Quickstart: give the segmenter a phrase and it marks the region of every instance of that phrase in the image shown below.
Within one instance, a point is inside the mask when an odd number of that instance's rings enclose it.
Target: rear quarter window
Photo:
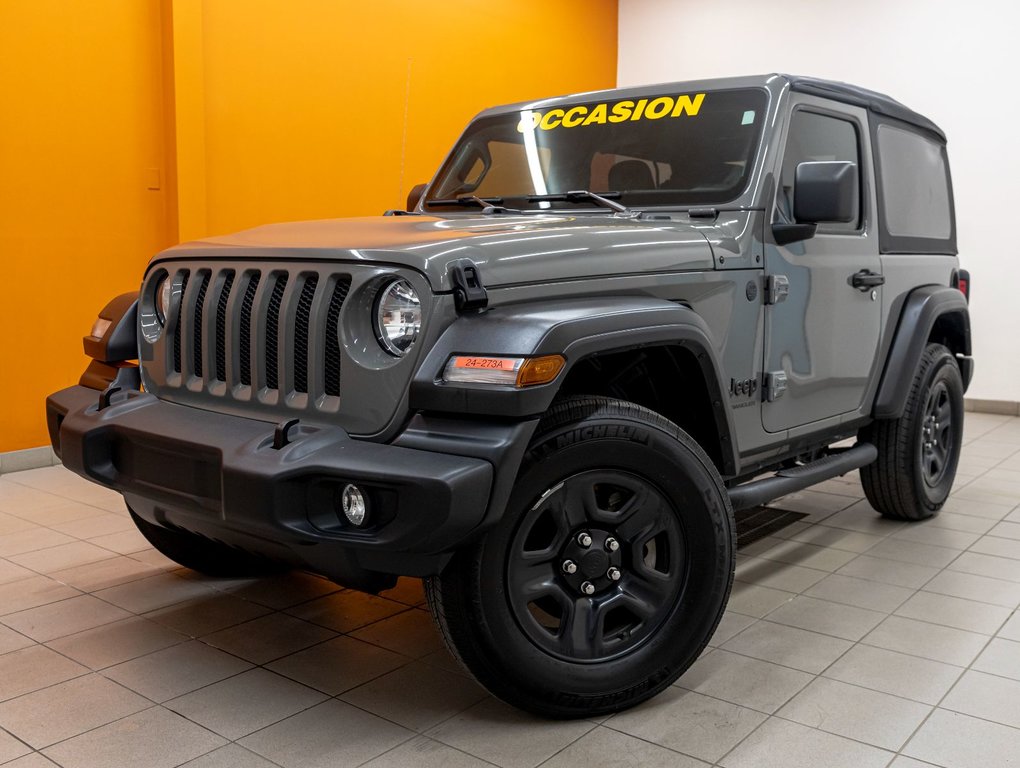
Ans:
[[[945,145],[923,133],[883,121],[877,125],[875,132],[878,166],[881,251],[895,253],[956,253],[954,216],[951,183]]]

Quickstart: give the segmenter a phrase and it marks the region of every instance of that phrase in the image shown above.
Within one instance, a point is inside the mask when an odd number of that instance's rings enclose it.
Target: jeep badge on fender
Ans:
[[[159,552],[201,573],[234,578],[299,567],[369,593],[391,588],[399,575],[423,578],[429,608],[449,648],[491,693],[522,709],[555,718],[602,716],[634,705],[669,687],[699,657],[724,613],[735,570],[735,513],[859,468],[868,502],[885,517],[908,522],[937,515],[951,491],[960,455],[964,392],[972,377],[968,273],[959,268],[946,138],[934,123],[887,96],[846,84],[780,74],[629,88],[486,109],[470,122],[430,183],[413,189],[406,209],[378,217],[279,224],[177,246],[152,257],[137,293],[117,297],[104,308],[84,345],[91,362],[78,384],[48,397],[51,442],[67,468],[122,493],[135,524]]]

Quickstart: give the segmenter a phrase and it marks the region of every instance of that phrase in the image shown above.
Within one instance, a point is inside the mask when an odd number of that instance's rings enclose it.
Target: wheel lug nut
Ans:
[[[590,581],[585,581],[581,586],[581,591],[586,595],[592,595],[595,591],[595,587]]]
[[[577,537],[576,541],[580,546],[585,548],[589,547],[592,543],[592,538],[589,533],[585,532],[581,532]]]
[[[568,559],[562,563],[562,569],[564,573],[569,574],[574,574],[577,570],[577,564],[571,560]]]
[[[619,548],[619,542],[614,538],[610,537],[605,540],[605,547],[608,551],[613,552],[617,551]]]
[[[621,573],[619,569],[615,567],[610,567],[607,572],[608,578],[613,581],[618,581],[621,577]]]

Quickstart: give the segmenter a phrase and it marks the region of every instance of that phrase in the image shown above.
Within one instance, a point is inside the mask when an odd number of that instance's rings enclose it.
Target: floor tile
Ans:
[[[1020,681],[968,669],[941,703],[941,708],[1000,723],[1020,730]]]
[[[119,554],[126,555],[150,549],[151,545],[136,528],[94,537],[87,539],[90,543]]]
[[[943,528],[951,530],[976,534],[985,534],[996,524],[994,520],[990,520],[943,510],[935,517],[930,519],[924,523],[924,528]]]
[[[806,596],[820,598],[834,602],[884,613],[891,613],[911,596],[915,592],[908,588],[840,574],[831,574],[804,592]]]
[[[29,638],[22,634],[0,624],[0,655],[33,645],[33,641]]]
[[[772,718],[718,763],[725,768],[846,768],[884,768],[893,756],[890,752],[782,719]]]
[[[1020,730],[953,712],[937,709],[922,726],[903,750],[905,755],[950,768],[989,768],[993,766],[1004,768],[1015,765],[1017,756],[1020,752]]]
[[[286,768],[334,768],[338,766],[356,766],[378,756],[408,739],[413,733],[342,702],[331,700],[288,718],[241,740],[243,746]]]
[[[424,736],[419,736],[405,742],[363,765],[363,768],[407,768],[412,765],[416,768],[491,768],[492,764]],[[685,768],[681,763],[677,768]]]
[[[867,555],[861,555],[837,571],[838,574],[914,589],[920,588],[939,572],[940,568],[924,565],[896,561],[891,559],[874,557]]]
[[[336,633],[323,627],[280,613],[273,613],[206,636],[202,641],[256,664],[263,664],[335,637]]]
[[[989,535],[982,537],[970,547],[969,552],[973,552],[1016,560],[1020,560],[1020,540]],[[1020,563],[1016,563],[1016,568],[1020,572]]]
[[[86,668],[42,646],[35,645],[0,655],[0,701],[9,699],[77,677],[88,672]]]
[[[183,764],[180,768],[277,768],[275,764],[236,744],[232,743],[214,750],[202,756]]]
[[[958,571],[1020,583],[1020,568],[1016,560],[972,552],[964,552],[949,566],[950,570]]]
[[[679,679],[675,685],[712,697],[769,714],[773,713],[813,679],[810,674],[756,659],[728,652],[720,649],[703,656]]]
[[[661,694],[631,710],[615,715],[605,723],[608,727],[709,762],[715,762],[766,720],[766,716],[759,712],[672,686]]]
[[[1016,505],[1008,503],[970,500],[952,496],[945,502],[943,512],[949,512],[996,521],[1002,520],[1011,510]]]
[[[971,667],[976,670],[1007,677],[1020,681],[1020,642],[994,637]]]
[[[600,726],[589,732],[549,760],[542,764],[542,768],[574,768],[581,765],[587,768],[621,768],[629,766],[636,768],[708,768],[708,764],[617,731]]]
[[[883,540],[884,536],[854,531],[828,526],[824,524],[812,525],[801,531],[785,537],[795,541],[857,553],[863,553]],[[785,531],[779,531],[776,535],[782,536]]]
[[[429,731],[426,736],[506,768],[532,768],[552,756],[594,727],[590,721],[550,721],[531,716],[493,699],[486,700]]]
[[[967,666],[974,660],[988,641],[987,636],[898,616],[890,616],[861,641],[866,644],[959,666]]]
[[[381,597],[411,606],[425,606],[425,600],[424,589],[421,579],[405,577],[398,578],[397,586],[388,590],[384,590],[379,593]]]
[[[171,573],[161,573],[157,575],[97,591],[95,596],[137,614],[148,612],[187,600],[208,596],[212,593],[211,587],[198,580],[179,577]]]
[[[0,620],[4,624],[39,642],[44,642],[130,617],[128,612],[89,595],[81,595],[75,597],[4,616]]]
[[[90,674],[0,703],[0,725],[37,750],[150,707],[152,702],[99,675]]]
[[[412,610],[403,612],[352,632],[351,636],[413,658],[420,658],[443,647],[443,641],[435,625],[427,611],[419,610]]]
[[[122,556],[54,572],[51,577],[82,591],[94,592],[159,574],[162,570],[132,558]]]
[[[824,672],[825,677],[928,704],[937,704],[953,685],[963,672],[962,668],[944,663],[871,646],[860,644],[851,649]]]
[[[383,675],[409,663],[409,658],[350,637],[341,636],[286,656],[268,665],[268,669],[332,696],[336,695]]]
[[[0,557],[8,557],[32,552],[74,542],[74,538],[45,527],[35,527],[19,532],[0,535]]]
[[[794,593],[769,588],[742,582],[734,582],[726,610],[758,618],[760,618],[796,596]]]
[[[29,754],[31,750],[28,746],[3,730],[0,730],[0,764],[4,764],[21,756]]]
[[[808,630],[849,640],[859,640],[882,621],[887,614],[801,595],[780,607],[767,616],[768,621]]]
[[[0,558],[0,584],[6,584],[38,575],[29,569]]]
[[[726,611],[708,642],[708,646],[713,647],[717,647],[723,644],[752,624],[756,620],[752,617]]]
[[[808,588],[826,576],[827,572],[779,562],[752,557],[747,557],[738,562],[736,570],[736,580],[790,592],[798,593]]]
[[[409,609],[403,604],[358,592],[347,590],[329,595],[287,610],[290,614],[341,633],[346,633],[385,618]]]
[[[783,540],[757,556],[762,558],[832,572],[846,564],[856,556],[854,552],[790,540]]]
[[[60,545],[8,557],[11,562],[40,573],[48,574],[61,570],[114,557],[115,553],[85,541],[72,541]]]
[[[1000,637],[1013,640],[1020,641],[1020,610],[1018,609],[996,634]]]
[[[346,692],[339,697],[345,701],[412,730],[422,732],[475,705],[488,696],[486,691],[471,679],[419,662],[413,662]]]
[[[81,594],[78,590],[50,577],[40,575],[0,585],[0,616],[33,608],[66,599]]]
[[[198,689],[237,674],[251,667],[249,663],[197,641],[190,641],[108,668],[102,674],[154,701],[162,702]]]
[[[229,594],[215,593],[143,614],[146,618],[179,632],[194,637],[201,637],[242,623],[269,613],[271,609],[260,604],[238,598]]]
[[[808,672],[818,674],[853,645],[849,641],[796,628],[760,620],[724,645],[723,649]]]
[[[960,553],[960,549],[951,549],[947,547],[924,544],[900,538],[893,535],[869,550],[867,556],[875,558],[883,558],[900,562],[939,568],[943,568],[953,561]]]
[[[947,595],[972,601],[992,604],[1008,608],[1016,608],[1020,603],[1020,583],[1013,582],[945,569],[924,585],[924,591]]]
[[[231,740],[235,740],[313,706],[326,698],[324,694],[263,669],[253,669],[243,673],[166,702],[166,707]]]
[[[779,717],[795,721],[804,725],[885,749],[896,751],[903,745],[932,709],[931,706],[868,689],[825,678],[816,678],[777,713]]]
[[[224,743],[223,739],[178,715],[160,707],[153,707],[45,749],[44,753],[65,768],[110,768],[114,766],[144,766],[148,768],[171,768],[208,752]]]
[[[224,590],[239,597],[280,610],[313,600],[319,597],[337,592],[341,589],[338,585],[323,578],[306,573],[294,572],[270,578],[244,581],[241,585]]]
[[[902,528],[906,524],[889,520],[878,515],[866,500],[861,500],[844,510],[836,513],[825,519],[825,525],[884,537]]]
[[[26,755],[11,762],[4,764],[4,768],[59,768],[57,764],[37,752]]]
[[[99,670],[185,641],[187,637],[141,617],[132,617],[50,641],[47,646],[92,669]]]
[[[103,536],[130,530],[137,530],[130,517],[123,515],[109,513],[96,516],[54,525],[53,529],[72,537],[79,539],[92,539],[98,536]]]
[[[1009,616],[1012,609],[924,591],[917,593],[896,610],[895,615],[902,616],[989,635],[994,634]]]
[[[961,551],[967,548],[980,538],[980,534],[949,529],[944,527],[932,526],[925,523],[909,525],[889,537],[890,542],[902,540]]]

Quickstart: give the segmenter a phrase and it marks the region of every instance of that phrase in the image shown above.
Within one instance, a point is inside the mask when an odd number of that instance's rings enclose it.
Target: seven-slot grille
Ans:
[[[182,296],[176,318],[171,320],[166,347],[167,385],[193,389],[199,380],[207,391],[241,399],[251,399],[255,391],[260,397],[306,395],[313,403],[321,396],[340,397],[340,363],[339,318],[351,284],[350,275],[306,270],[266,269],[236,269],[229,266],[175,270],[170,276],[181,284]]]

